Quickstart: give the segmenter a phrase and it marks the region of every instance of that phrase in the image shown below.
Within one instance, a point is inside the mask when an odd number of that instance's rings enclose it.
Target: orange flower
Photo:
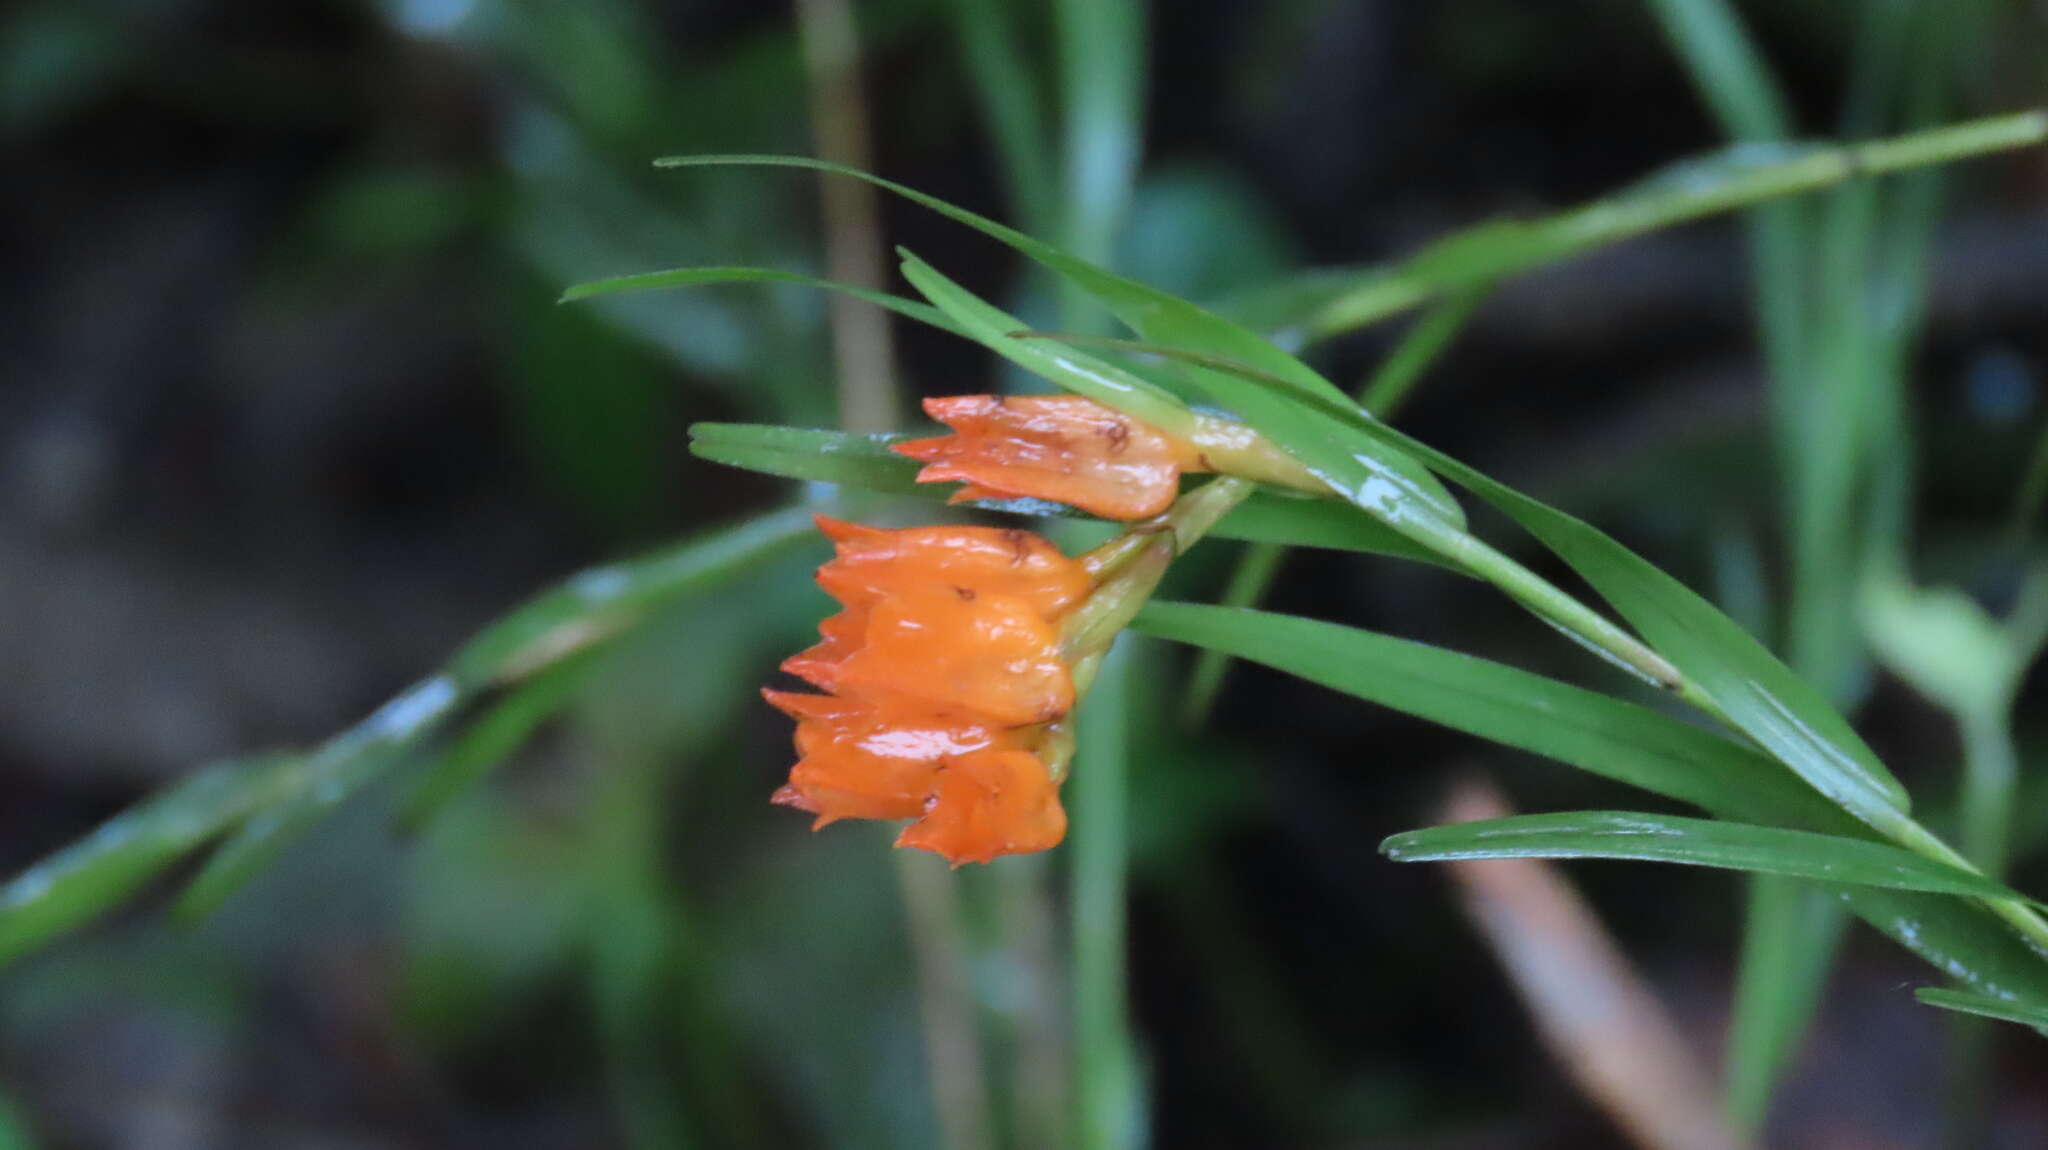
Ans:
[[[956,864],[1055,846],[1065,831],[1055,781],[1039,754],[1048,724],[1063,717],[1075,702],[1072,674],[1061,655],[1058,619],[1087,595],[1091,585],[1084,567],[1030,532],[960,526],[881,530],[819,517],[819,526],[837,544],[837,556],[819,570],[818,580],[845,608],[819,625],[824,640],[782,665],[828,695],[764,692],[768,701],[796,719],[799,760],[773,801],[817,814],[816,827],[841,818],[917,819],[898,844],[937,851]]]
[[[1103,405],[1077,396],[1009,397],[978,395],[927,399],[923,406],[928,415],[952,428],[954,434],[894,444],[894,451],[927,464],[918,475],[919,482],[965,482],[951,502],[993,498],[1036,498],[1064,503],[1110,519],[1135,520],[1163,513],[1177,496],[1179,474],[1211,470],[1197,448]]]
[[[777,791],[773,801],[817,814],[816,827],[843,818],[908,819],[923,816],[940,764],[951,758],[1007,744],[1005,733],[969,716],[887,712],[872,706],[823,695],[811,695],[764,690],[767,701],[799,721],[795,738],[800,759],[791,772],[789,783]]]
[[[1059,844],[1066,830],[1066,816],[1044,765],[1034,754],[1020,750],[986,750],[953,759],[937,774],[934,794],[924,818],[904,829],[896,844],[932,850],[955,862],[987,862],[1002,854],[1036,852]]]

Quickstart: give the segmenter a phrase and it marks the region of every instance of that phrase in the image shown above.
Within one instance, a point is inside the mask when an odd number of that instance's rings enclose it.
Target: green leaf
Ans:
[[[1381,852],[1399,862],[1516,858],[1607,859],[1662,862],[1779,875],[1812,880],[1971,897],[2010,899],[2020,897],[2000,883],[1887,844],[1805,831],[1640,812],[1584,811],[1514,816],[1434,827],[1393,835],[1383,842]]]
[[[812,287],[854,297],[939,329],[958,333],[958,327],[935,307],[881,291],[801,273],[756,267],[729,266],[721,267],[686,267],[620,276],[571,286],[562,293],[559,302],[571,302],[611,295],[738,283],[779,283]]]
[[[1773,821],[1801,811],[1823,818],[1832,810],[1765,756],[1716,735],[1639,706],[1484,659],[1332,623],[1269,612],[1154,601],[1131,624],[1135,630],[1246,659],[1403,712],[1557,760],[1671,798],[1750,821]]]
[[[1547,756],[1596,774],[1702,807],[1715,816],[1743,822],[1788,825],[1844,837],[1867,833],[1862,825],[1792,778],[1768,758],[1749,748],[1653,711],[1492,662],[1333,624],[1261,612],[1155,601],[1136,617],[1134,630],[1227,653],[1468,733]],[[1842,887],[1836,891],[1860,917],[1944,971],[1977,986],[2048,1006],[2048,965],[1984,907],[1943,896],[1873,887]]]
[[[658,159],[659,167],[750,165],[802,168],[860,179],[904,197],[996,239],[1089,293],[1148,340],[1232,358],[1285,380],[1308,393],[1343,401],[1344,393],[1301,362],[1253,332],[1177,297],[1115,274],[1025,234],[931,196],[856,169],[802,157],[762,155],[711,155]],[[1309,417],[1294,417],[1293,408],[1238,386],[1226,375],[1191,370],[1189,374],[1219,402],[1234,409],[1242,398],[1256,410],[1238,410],[1246,419],[1312,468],[1330,471],[1334,488],[1375,513],[1436,521],[1462,530],[1463,518],[1454,500],[1426,470],[1385,444],[1375,444]],[[1024,329],[1012,319],[1006,328],[992,318],[998,336]],[[1125,409],[1151,423],[1141,410]]]
[[[1184,434],[1191,420],[1185,405],[1171,393],[1127,370],[1081,352],[1040,341],[1014,338],[1030,331],[1029,327],[962,288],[913,255],[902,251],[904,275],[963,330],[965,334],[1005,358],[1065,388],[1133,416],[1171,434]]]
[[[956,485],[919,485],[915,477],[922,464],[889,450],[890,445],[916,437],[911,434],[868,434],[756,424],[698,423],[690,427],[692,455],[712,462],[805,482],[821,482],[892,495],[944,498]],[[1060,505],[1045,503],[1046,514],[1055,514]]]
[[[59,851],[0,886],[0,967],[107,911],[186,854],[225,833],[272,800],[280,768],[291,762],[289,755],[229,762],[202,770],[102,824],[93,834]]]
[[[2048,1030],[2048,1007],[2028,1006],[2009,1000],[1986,995],[1939,988],[1922,988],[1915,991],[1915,997],[1924,1004],[1950,1010],[2018,1023],[2042,1030]]]
[[[834,483],[881,493],[938,500],[948,498],[956,484],[918,484],[914,478],[921,464],[888,450],[889,444],[916,437],[912,434],[870,436],[838,431],[743,424],[700,423],[691,427],[693,454],[711,461],[801,481]],[[1261,488],[1226,516],[1212,532],[1217,537],[1372,553],[1443,565],[1445,561],[1343,503]],[[991,511],[1045,517],[1087,518],[1068,506],[1040,500],[973,500],[965,506]]]
[[[459,650],[444,668],[306,756],[287,760],[267,786],[272,800],[251,811],[196,875],[175,904],[174,913],[187,921],[210,913],[319,819],[413,753],[491,689],[516,686],[578,657],[638,622],[657,606],[732,578],[810,535],[809,514],[793,509],[765,516],[640,558],[582,572],[501,619]]]

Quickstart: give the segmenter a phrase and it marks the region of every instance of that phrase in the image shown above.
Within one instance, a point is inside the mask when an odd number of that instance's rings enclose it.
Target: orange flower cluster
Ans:
[[[844,609],[820,624],[821,642],[785,662],[782,668],[826,692],[825,696],[765,690],[766,699],[798,721],[795,739],[800,759],[773,801],[815,813],[818,827],[841,818],[915,819],[896,844],[932,850],[956,864],[1046,849],[1061,841],[1067,821],[1050,771],[1038,753],[1050,725],[1074,706],[1074,684],[1060,652],[1059,618],[1089,594],[1090,580],[1084,567],[1029,531],[971,527],[872,528],[820,516],[817,523],[836,545],[837,556],[818,571],[818,582]]]
[[[954,434],[896,444],[894,451],[927,464],[918,475],[919,482],[965,482],[951,502],[993,498],[1037,498],[1068,504],[1106,518],[1132,521],[1163,513],[1177,497],[1179,475],[1211,470],[1198,449],[1192,443],[1171,437],[1118,411],[1078,396],[1011,397],[978,395],[927,399],[925,412],[953,429]]]

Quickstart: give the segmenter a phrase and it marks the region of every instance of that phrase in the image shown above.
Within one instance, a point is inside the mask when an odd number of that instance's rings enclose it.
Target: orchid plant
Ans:
[[[1928,827],[1895,777],[1826,696],[1707,600],[1597,529],[1398,431],[1295,353],[1310,341],[1411,309],[1430,307],[1417,339],[1494,282],[1659,227],[1874,176],[2048,140],[2048,113],[1993,118],[1871,143],[1730,154],[1547,220],[1488,226],[1390,268],[1344,274],[1211,308],[1166,294],[987,218],[864,173],[788,156],[685,157],[664,164],[802,167],[869,182],[947,216],[1014,250],[1124,323],[1124,337],[1037,331],[906,251],[899,270],[917,297],[890,295],[768,268],[686,268],[580,285],[567,299],[744,282],[794,282],[841,291],[975,343],[1047,384],[1051,394],[953,396],[925,406],[952,433],[938,437],[734,424],[698,425],[692,450],[703,460],[803,482],[810,500],[568,581],[490,629],[367,721],[307,753],[234,761],[197,773],[0,887],[0,962],[20,957],[94,918],[188,855],[211,850],[176,904],[184,918],[211,911],[290,840],[376,778],[409,777],[408,817],[422,819],[483,776],[550,713],[556,677],[671,604],[813,544],[820,530],[836,550],[817,578],[842,607],[783,669],[823,693],[769,689],[767,700],[796,720],[797,762],[773,800],[816,817],[904,821],[899,844],[978,864],[1057,847],[1068,827],[1059,788],[1095,768],[1076,733],[1115,716],[1090,690],[1119,636],[1128,631],[1251,662],[1485,739],[1535,753],[1697,809],[1698,817],[1627,811],[1554,812],[1427,828],[1391,837],[1381,849],[1397,861],[1522,857],[1630,859],[1718,867],[1808,880],[1955,984],[1923,995],[1931,1004],[2048,1027],[2048,923],[2040,905]],[[1158,600],[1162,576],[1205,537],[1360,553],[1485,582],[1591,653],[1595,689],[1389,635],[1252,607]],[[1469,500],[1492,507],[1578,576],[1603,602],[1591,602],[1547,579],[1467,521]],[[847,519],[876,503],[835,502],[825,485],[892,498],[890,522],[918,496],[1008,518],[1002,526],[967,525],[927,502],[919,526],[870,526]],[[1104,541],[1071,557],[1020,521],[1101,520]]]

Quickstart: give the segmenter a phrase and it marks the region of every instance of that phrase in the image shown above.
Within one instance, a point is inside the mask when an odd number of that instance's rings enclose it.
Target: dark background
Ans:
[[[601,275],[691,263],[819,267],[816,183],[794,172],[653,172],[657,154],[812,149],[792,13],[776,4],[633,0],[20,0],[0,15],[0,872],[10,873],[203,761],[309,743],[359,718],[524,596],[579,567],[777,504],[778,485],[690,459],[686,426],[701,419],[833,422],[823,301],[792,288],[737,288],[558,307],[561,287]],[[0,1103],[39,1147],[922,1146],[934,1140],[894,879],[880,835],[845,825],[816,836],[762,802],[788,761],[785,726],[750,694],[826,609],[804,580],[815,556],[678,611],[607,659],[579,704],[492,782],[421,830],[395,830],[382,798],[352,803],[202,926],[166,926],[157,896],[0,976]],[[1157,1146],[1595,1147],[1618,1137],[1554,1064],[1438,871],[1381,860],[1379,838],[1429,821],[1456,773],[1484,768],[1530,809],[1641,806],[1638,796],[1269,674],[1238,669],[1208,731],[1157,723],[1134,782],[1133,992]],[[1627,0],[1327,0],[1242,4],[1159,4],[1152,13],[1144,167],[1118,263],[1167,289],[1209,299],[1302,266],[1387,260],[1461,225],[1564,208],[1722,140],[1646,9]],[[1637,240],[1504,286],[1425,383],[1403,422],[1417,435],[1614,531],[1696,587],[1716,588],[1716,558],[1753,556],[1768,602],[1783,578],[1775,487],[1740,227],[1726,218]],[[1936,243],[1927,325],[1909,372],[1921,448],[1918,536],[1936,575],[1969,579],[2039,433],[2048,292],[2048,151],[1959,168]],[[1773,1136],[1787,1146],[1933,1146],[1940,1126],[1941,1023],[1907,993],[1931,972],[1867,931],[1856,935],[1780,1101]],[[859,4],[880,171],[998,217],[1010,213],[946,3]],[[1298,554],[1270,602],[1614,688],[1598,668],[1481,587],[1380,559]],[[1596,863],[1569,870],[1711,1060],[1721,1046],[1742,898],[1729,875]],[[1057,854],[965,876],[978,984],[998,1051],[1058,1014],[1011,921],[1062,864]],[[1855,3],[1741,4],[1809,135],[1837,131]],[[1866,730],[1917,793],[1948,794],[1955,738],[1942,716],[1881,675],[1865,693]],[[1958,89],[1958,116],[2039,103],[2048,9],[2015,2]],[[894,201],[887,233],[979,290],[1043,295],[997,247]],[[2048,1084],[2036,1040],[2015,1030],[1998,1049],[2003,1145],[2048,1144]],[[899,357],[913,393],[984,391],[993,371],[968,345],[905,329]],[[1338,340],[1319,357],[1340,384],[1363,378],[1399,326]],[[2039,881],[2040,801],[2023,807],[2023,884]],[[1051,73],[1044,13],[1018,6],[1037,72]],[[2043,748],[2039,682],[2018,713],[2028,760]],[[1186,586],[1212,595],[1229,548],[1217,545]],[[618,942],[653,922],[651,952]]]

